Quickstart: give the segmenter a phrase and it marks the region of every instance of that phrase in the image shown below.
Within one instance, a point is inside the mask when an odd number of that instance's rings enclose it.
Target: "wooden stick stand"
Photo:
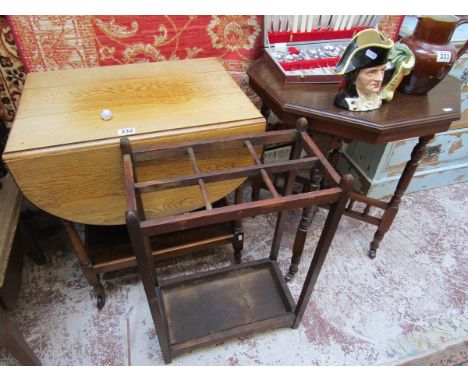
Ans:
[[[208,141],[200,141],[176,145],[152,147],[140,150],[132,148],[127,138],[122,138],[121,143],[127,195],[127,205],[126,222],[165,363],[170,363],[173,357],[199,347],[255,332],[282,327],[298,327],[348,199],[353,181],[351,176],[340,177],[307,134],[307,121],[301,117],[296,129]],[[237,264],[206,272],[160,281],[154,264],[154,256],[150,240],[153,236],[246,218],[279,211],[270,258]],[[277,263],[277,255],[285,218],[284,211],[299,208],[308,208],[319,204],[331,204],[330,209],[301,293],[297,303],[293,299]],[[146,220],[141,193],[166,189],[198,185],[206,206],[205,210],[151,220]],[[206,187],[206,183],[238,178],[254,177],[258,175],[262,177],[271,194],[271,198],[254,201],[242,201],[242,188],[236,192],[235,204],[217,208],[212,205]],[[188,157],[196,174],[139,183],[136,178],[136,166],[138,162],[178,156]],[[251,166],[208,172],[199,172],[197,164],[196,153],[231,149],[248,150],[255,164]],[[329,181],[330,188],[292,195],[292,191],[297,171],[307,169],[319,168]],[[293,147],[290,160],[271,164],[262,164],[254,148],[267,144],[292,142]],[[287,172],[287,180],[282,196],[278,193],[270,179],[270,174]],[[307,231],[302,221],[296,235],[295,253],[302,252]],[[308,154],[300,159],[302,149]]]

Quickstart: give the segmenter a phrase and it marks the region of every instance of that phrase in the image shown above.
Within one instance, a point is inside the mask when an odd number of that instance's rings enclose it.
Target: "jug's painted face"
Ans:
[[[385,72],[386,64],[373,67],[360,69],[355,82],[356,90],[360,96],[368,97],[380,91],[382,84]]]
[[[341,56],[339,61],[334,69],[335,74],[344,75],[344,82],[335,98],[334,103],[338,107],[353,111],[367,111],[374,110],[380,107],[383,102],[378,92],[381,90],[386,66],[390,49],[393,47],[394,43],[377,30],[373,29],[367,29],[356,34],[350,42]]]

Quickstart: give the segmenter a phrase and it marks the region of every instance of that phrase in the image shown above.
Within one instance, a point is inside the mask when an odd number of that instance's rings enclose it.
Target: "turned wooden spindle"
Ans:
[[[388,205],[388,206],[383,215],[379,226],[370,245],[370,249],[368,255],[371,258],[375,258],[378,247],[385,234],[389,229],[393,222],[397,214],[402,197],[407,189],[422,157],[424,153],[424,150],[428,142],[433,139],[434,135],[421,136],[418,143],[414,148],[411,154],[411,158],[407,163],[396,188],[395,192]]]
[[[314,205],[303,208],[301,219],[297,231],[292,251],[293,253],[288,273],[285,277],[286,281],[291,281],[297,272],[301,259],[308,231],[318,206]],[[320,184],[322,177],[322,173],[320,169],[315,167],[311,170],[310,181],[304,187],[303,193],[317,190],[320,188]]]

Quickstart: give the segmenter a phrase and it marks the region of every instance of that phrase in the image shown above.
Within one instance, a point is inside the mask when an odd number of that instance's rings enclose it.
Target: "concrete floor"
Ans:
[[[386,235],[374,260],[369,259],[366,254],[375,227],[346,217],[342,219],[300,327],[275,330],[233,340],[198,350],[174,359],[171,365],[371,365],[396,364],[468,339],[467,286],[468,281],[467,242],[468,215],[467,208],[468,183],[409,194],[403,199],[399,213],[390,232]],[[9,314],[44,365],[164,365],[141,282],[135,273],[123,272],[104,275],[107,303],[101,311],[96,310],[95,300],[61,228],[54,219],[42,218],[36,233],[49,262],[39,267],[26,258],[19,306]],[[245,220],[244,227],[246,233],[244,259],[258,259],[268,256],[275,216],[264,216]],[[187,258],[182,262],[173,262],[162,270],[164,276],[171,277],[175,274],[207,269],[223,260],[227,265],[231,252],[231,246],[212,250],[208,256]],[[302,265],[297,276],[288,286],[297,300],[326,212],[320,209],[314,220],[307,241]],[[291,213],[279,258],[281,271],[288,269],[293,235],[300,213]],[[0,347],[0,365],[15,365],[19,363]]]

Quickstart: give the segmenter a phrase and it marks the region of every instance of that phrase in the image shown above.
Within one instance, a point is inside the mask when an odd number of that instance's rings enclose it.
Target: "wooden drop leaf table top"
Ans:
[[[197,139],[208,139],[265,131],[265,120],[216,58],[73,69],[28,74],[18,112],[5,150],[4,159],[17,183],[26,197],[43,210],[68,220],[80,223],[110,225],[124,223],[125,194],[119,145],[122,129],[134,132],[128,138],[138,146],[174,143]],[[145,201],[153,217],[189,211],[205,205],[198,190],[190,188],[178,191],[162,191]],[[230,150],[215,158],[199,157],[201,170],[206,171],[229,167],[239,163],[251,164],[251,158]],[[164,178],[194,173],[189,161],[178,166],[162,161],[142,169],[140,181],[159,173]],[[210,184],[207,191],[213,202],[225,196],[240,184],[241,180]],[[108,122],[101,119],[102,109],[110,109],[113,116]]]

